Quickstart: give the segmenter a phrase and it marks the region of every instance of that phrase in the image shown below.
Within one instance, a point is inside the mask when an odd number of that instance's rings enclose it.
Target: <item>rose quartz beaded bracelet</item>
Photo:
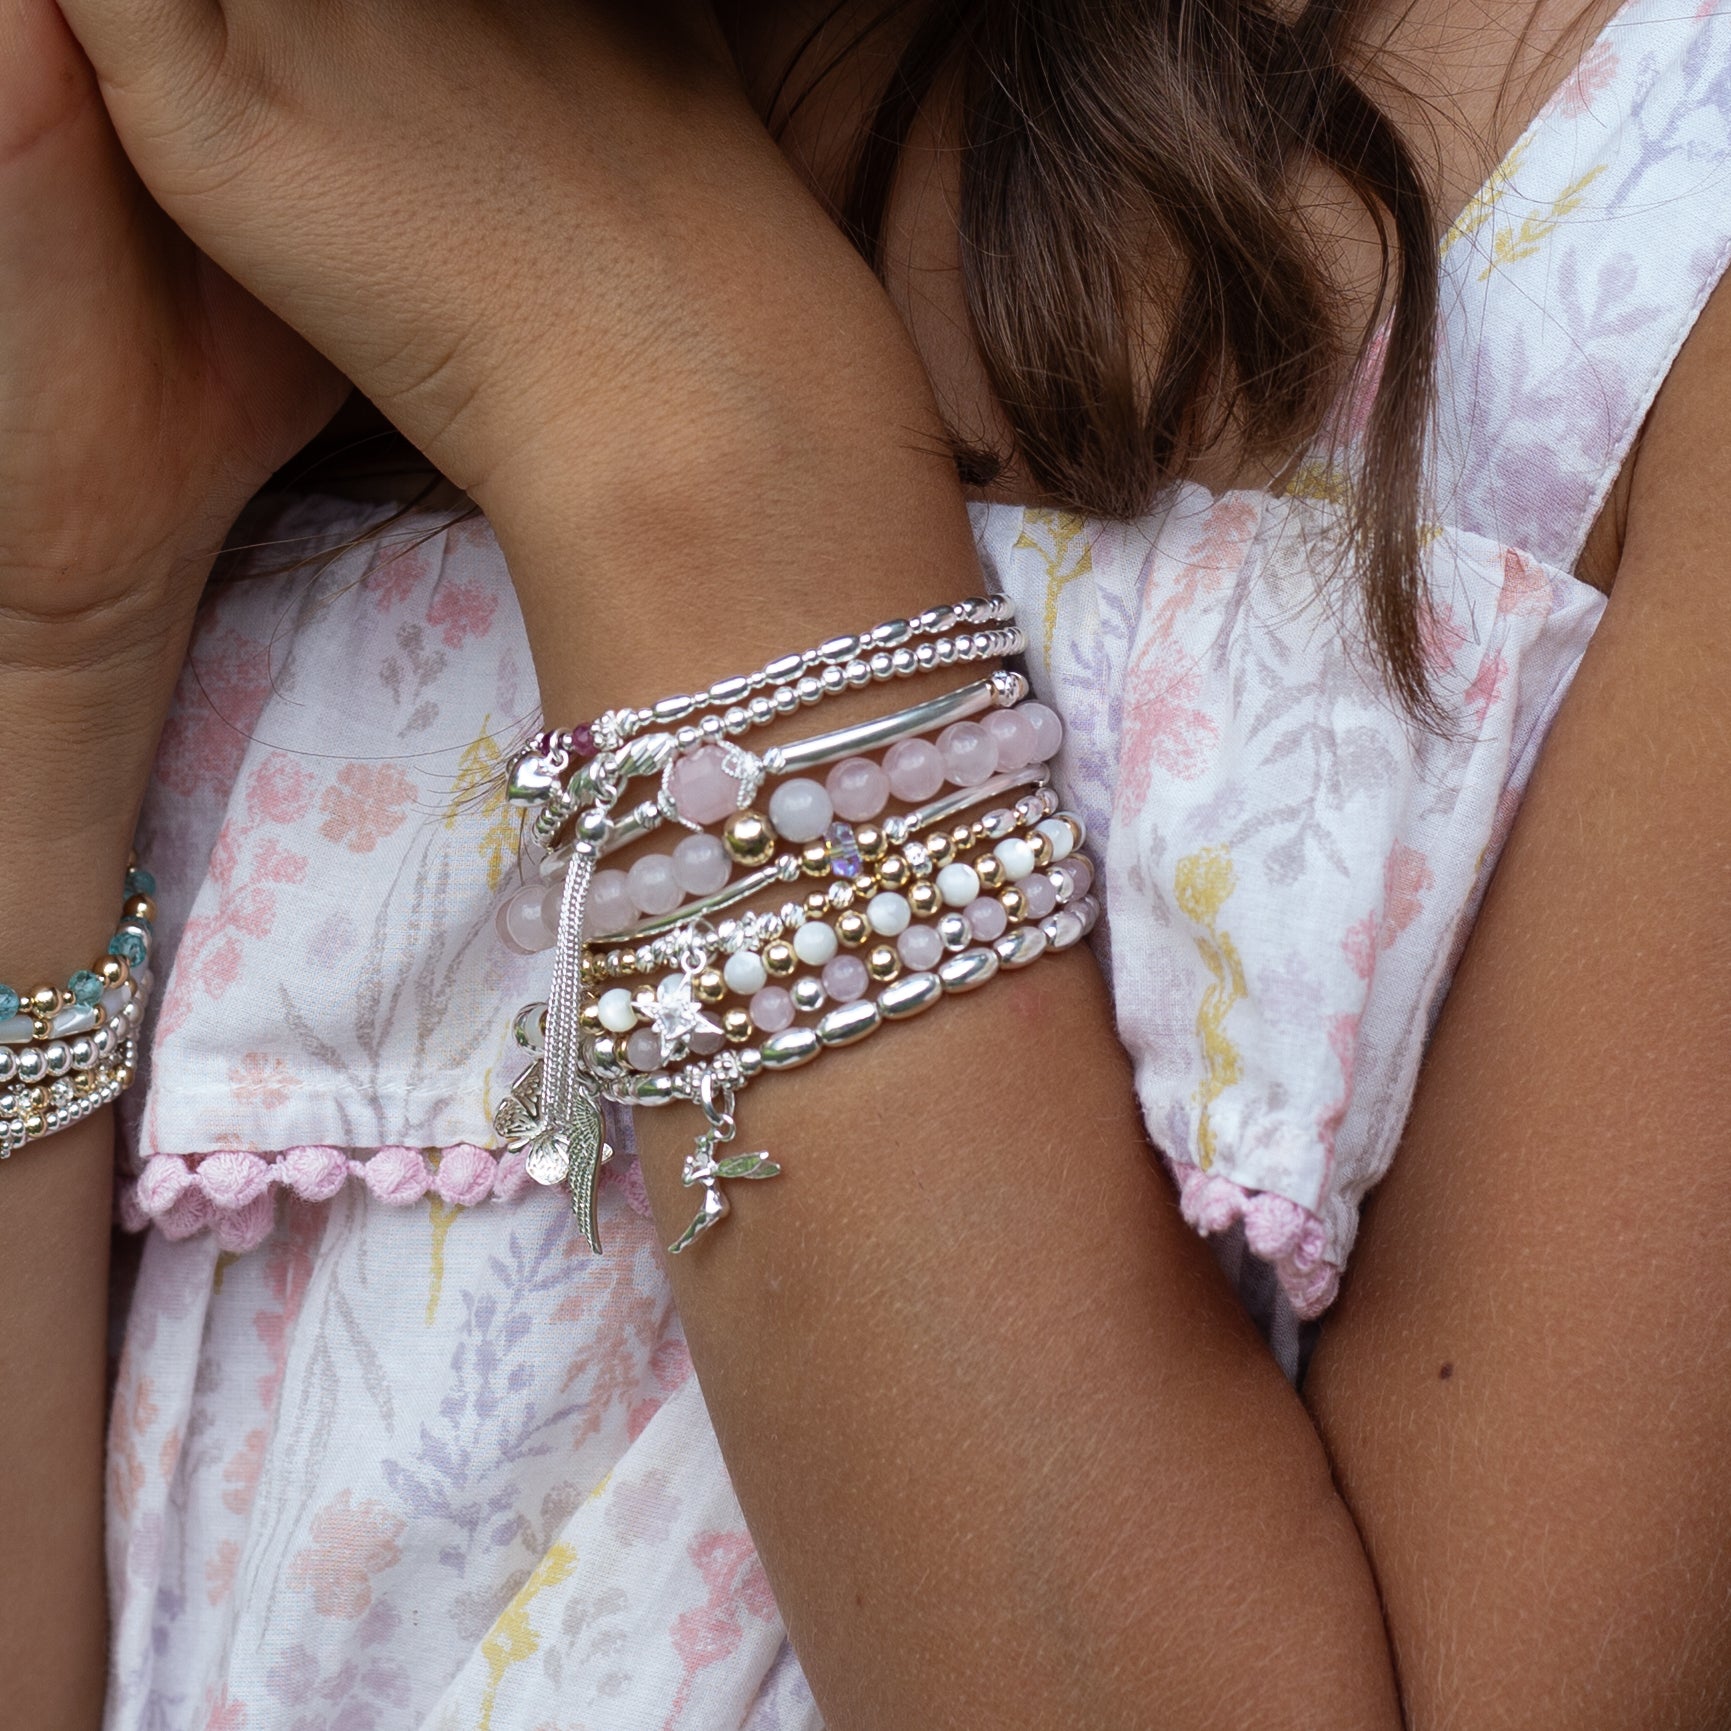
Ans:
[[[747,730],[859,686],[1022,649],[1009,604],[998,597],[941,608],[770,662],[757,672],[534,741],[511,768],[511,798],[532,811],[532,837],[546,849],[569,823],[572,841],[542,858],[546,877],[515,892],[500,913],[501,934],[519,950],[554,949],[549,999],[519,1012],[514,1031],[533,1059],[495,1115],[495,1128],[539,1183],[566,1186],[586,1241],[599,1252],[594,1210],[596,1170],[612,1154],[603,1137],[602,1101],[652,1106],[686,1100],[705,1114],[683,1177],[704,1193],[697,1215],[671,1249],[679,1252],[728,1213],[724,1179],[773,1177],[781,1167],[765,1153],[730,1154],[738,1095],[754,1080],[802,1065],[1084,938],[1097,916],[1080,819],[1058,811],[1047,766],[1062,737],[1056,715],[1024,699],[1026,680],[1005,671],[892,714],[753,754],[735,742]],[[670,853],[645,855],[627,872],[597,870],[604,855],[668,822],[693,832]],[[743,904],[804,879],[821,879],[801,898],[753,911]],[[655,776],[655,797],[627,806],[630,784]],[[767,815],[752,803],[768,784]],[[821,783],[801,772],[828,766]]]

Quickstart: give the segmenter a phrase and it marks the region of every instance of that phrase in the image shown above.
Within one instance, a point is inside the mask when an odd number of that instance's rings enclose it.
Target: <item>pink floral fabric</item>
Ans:
[[[499,770],[536,715],[532,671],[506,569],[486,524],[412,516],[380,528],[384,511],[313,499],[264,526],[269,550],[207,598],[141,827],[140,849],[157,874],[165,966],[143,1084],[130,1099],[121,1214],[146,1235],[115,1389],[108,1469],[113,1731],[809,1731],[821,1724],[749,1539],[697,1389],[632,1159],[616,1158],[599,1192],[606,1257],[587,1254],[564,1207],[496,1148],[489,1115],[520,1062],[508,1030],[516,1008],[544,992],[545,963],[506,952],[492,922],[522,868]],[[1327,1305],[1353,1239],[1359,1200],[1393,1155],[1425,1037],[1536,754],[1602,608],[1570,573],[1583,534],[1731,241],[1731,5],[1630,0],[1448,237],[1426,645],[1449,725],[1429,734],[1406,726],[1369,671],[1334,558],[1347,473],[1321,452],[1284,497],[1180,488],[1141,523],[1113,525],[1001,506],[974,513],[983,562],[1020,604],[1035,682],[1069,724],[1059,778],[1089,822],[1109,912],[1102,948],[1151,1133],[1174,1168],[1186,1217],[1283,1285],[1286,1325]],[[1362,418],[1363,392],[1342,405],[1342,437]]]

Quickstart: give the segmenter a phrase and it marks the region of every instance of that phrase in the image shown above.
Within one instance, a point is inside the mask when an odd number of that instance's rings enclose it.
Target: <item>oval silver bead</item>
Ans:
[[[824,1047],[839,1047],[849,1045],[868,1036],[880,1026],[882,1017],[878,1004],[868,999],[861,999],[830,1011],[821,1018],[816,1026],[818,1036]]]
[[[1084,927],[1081,919],[1073,908],[1062,908],[1040,923],[1051,947],[1057,950],[1064,950],[1079,942],[1084,934]]]
[[[886,621],[873,628],[870,636],[873,643],[880,646],[893,647],[906,641],[912,630],[911,621],[899,618]]]
[[[767,663],[764,668],[762,677],[770,683],[777,683],[791,677],[795,677],[804,670],[806,663],[804,656],[796,652],[781,656]]]
[[[845,662],[854,656],[860,648],[860,639],[853,635],[840,635],[827,640],[818,646],[817,655],[821,661],[829,663]]]
[[[749,679],[743,676],[732,676],[718,681],[710,687],[709,697],[712,705],[723,706],[734,704],[749,696],[751,687]]]
[[[783,1030],[770,1036],[762,1042],[761,1051],[764,1066],[769,1069],[779,1070],[798,1067],[815,1059],[823,1048],[816,1030],[809,1027],[796,1027]]]
[[[674,1098],[673,1079],[664,1073],[640,1077],[631,1086],[632,1096],[636,1104],[651,1107],[669,1104]]]
[[[1000,963],[996,952],[989,948],[974,948],[949,957],[938,966],[937,974],[946,993],[959,994],[972,991],[990,981],[999,970]]]
[[[879,993],[876,1003],[881,1014],[888,1019],[901,1019],[916,1016],[940,1000],[943,994],[943,985],[935,973],[920,972],[906,975],[888,985]]]
[[[1002,967],[1012,970],[1027,966],[1043,955],[1049,945],[1046,935],[1037,925],[1030,924],[1016,928],[997,939],[993,946]]]

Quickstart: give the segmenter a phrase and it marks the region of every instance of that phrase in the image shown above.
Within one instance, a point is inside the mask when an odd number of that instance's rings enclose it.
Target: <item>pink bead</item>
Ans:
[[[536,954],[552,947],[556,941],[559,895],[543,882],[534,881],[513,892],[501,906],[495,924],[500,937],[508,948],[520,955]]]
[[[661,1063],[661,1043],[659,1033],[652,1028],[639,1028],[628,1037],[626,1048],[627,1063],[635,1070],[645,1073],[655,1071]]]
[[[913,803],[932,799],[944,785],[945,769],[943,756],[931,741],[916,738],[900,742],[885,752],[884,766],[894,798],[904,802]]]
[[[1035,741],[1033,761],[1048,762],[1057,754],[1064,737],[1063,725],[1056,712],[1044,704],[1036,702],[1023,702],[1015,712],[1033,727]]]
[[[719,747],[705,746],[677,761],[670,777],[670,788],[681,816],[702,826],[719,823],[737,809],[739,783],[726,769],[723,752]]]
[[[982,896],[962,910],[973,936],[979,942],[990,942],[1003,935],[1008,923],[1007,912],[995,897]]]
[[[1044,874],[1036,872],[1020,881],[1018,886],[1026,899],[1031,916],[1036,919],[1042,919],[1055,911],[1059,904],[1056,888]]]
[[[630,894],[628,877],[625,872],[617,869],[604,869],[596,872],[591,882],[585,910],[584,930],[589,936],[615,932],[628,928],[636,922],[638,915]]]
[[[790,993],[779,986],[769,985],[760,989],[749,1001],[749,1013],[756,1028],[767,1035],[779,1032],[792,1024],[795,1014],[795,1007]]]
[[[890,778],[882,767],[869,757],[852,757],[837,763],[828,774],[826,785],[836,816],[850,822],[865,822],[877,817],[887,804],[891,791]]]
[[[1035,730],[1017,709],[991,711],[982,718],[980,725],[991,737],[997,749],[997,769],[1002,773],[1022,768],[1035,761]]]
[[[828,997],[837,1003],[853,1002],[863,996],[869,984],[869,976],[864,963],[859,957],[849,954],[837,954],[822,970],[821,980]]]
[[[897,951],[903,964],[914,971],[925,971],[936,967],[944,953],[943,942],[935,928],[923,925],[911,925],[896,940]]]
[[[997,767],[997,751],[991,736],[977,723],[964,721],[953,724],[939,734],[936,743],[943,758],[947,779],[958,787],[978,787],[992,777]]]
[[[688,835],[675,846],[671,857],[675,876],[684,893],[694,896],[705,896],[720,890],[728,882],[731,866],[725,847],[719,837],[706,833]]]
[[[633,863],[627,875],[628,892],[635,907],[644,917],[655,917],[671,912],[680,905],[684,898],[670,856],[658,853],[643,855]]]

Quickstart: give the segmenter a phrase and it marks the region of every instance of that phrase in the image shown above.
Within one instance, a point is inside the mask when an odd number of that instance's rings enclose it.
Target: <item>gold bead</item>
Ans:
[[[994,854],[987,854],[974,862],[975,869],[983,887],[988,890],[996,890],[1003,887],[1006,881],[1005,870],[1001,861]]]
[[[727,852],[735,862],[749,866],[761,865],[770,858],[776,846],[775,832],[765,817],[755,811],[747,809],[736,812],[726,820],[722,832],[722,838]]]
[[[914,883],[907,892],[910,907],[914,915],[921,918],[929,918],[940,911],[942,899],[935,885],[928,880]]]
[[[694,982],[694,992],[699,1001],[710,1004],[719,1003],[726,994],[726,986],[724,978],[720,971],[710,968],[699,971]]]
[[[867,901],[879,890],[879,881],[876,874],[868,871],[857,876],[850,882],[854,900]]]
[[[594,1034],[603,1030],[597,1003],[589,1002],[583,1005],[579,1012],[579,1024],[581,1029]]]
[[[825,891],[811,891],[804,899],[804,909],[808,919],[822,919],[830,912],[830,903]]]
[[[797,966],[797,957],[790,944],[784,941],[778,940],[765,946],[761,953],[761,960],[766,972],[772,977],[786,977],[792,974]]]
[[[951,862],[955,856],[955,846],[951,836],[943,832],[934,833],[926,844],[928,853],[934,865],[940,869]]]
[[[130,977],[130,967],[123,957],[106,955],[97,959],[91,969],[102,979],[105,989],[115,989],[127,983]]]
[[[123,905],[124,917],[154,923],[156,916],[156,905],[151,897],[142,894],[127,899]]]
[[[841,914],[836,923],[837,934],[842,944],[854,947],[864,944],[871,935],[870,925],[862,913],[855,909]]]
[[[129,1063],[121,1066],[116,1073],[116,1079],[123,1090],[130,1088],[136,1079],[136,1066]]]
[[[39,1016],[53,1016],[61,1006],[61,996],[58,988],[50,985],[38,987],[30,993],[27,1003],[28,1010],[33,1014]]]
[[[887,840],[878,826],[868,824],[858,827],[855,832],[855,844],[862,858],[868,860],[876,860],[883,856],[887,848]]]
[[[829,851],[826,843],[820,840],[815,840],[804,845],[800,851],[800,867],[803,874],[809,877],[823,877],[829,875]]]
[[[31,1112],[24,1117],[23,1122],[24,1133],[29,1137],[38,1137],[44,1135],[47,1129],[45,1116],[39,1112]]]
[[[878,945],[871,950],[866,959],[867,974],[876,982],[886,982],[895,979],[900,971],[900,960],[895,950],[886,945]]]
[[[1002,890],[998,898],[1000,903],[1011,922],[1017,922],[1026,918],[1029,912],[1027,898],[1020,888],[1012,885]]]
[[[885,858],[878,867],[877,876],[884,889],[898,891],[904,889],[911,877],[911,870],[905,858],[897,854]]]
[[[1026,836],[1033,853],[1036,869],[1044,869],[1052,863],[1052,845],[1049,836],[1036,831]]]
[[[723,1032],[728,1042],[734,1044],[742,1044],[751,1034],[751,1021],[748,1012],[742,1008],[735,1007],[724,1012],[722,1020]]]
[[[965,822],[955,826],[950,833],[953,846],[959,851],[966,851],[975,845],[975,839],[969,826]]]

